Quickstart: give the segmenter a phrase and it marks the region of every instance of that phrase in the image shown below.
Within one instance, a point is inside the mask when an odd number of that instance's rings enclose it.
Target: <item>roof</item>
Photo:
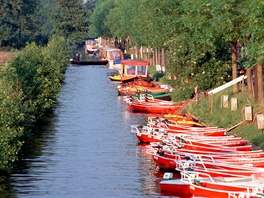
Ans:
[[[148,66],[151,64],[147,61],[137,60],[127,59],[123,59],[125,60],[121,60],[120,63],[120,64],[129,65],[143,65]]]

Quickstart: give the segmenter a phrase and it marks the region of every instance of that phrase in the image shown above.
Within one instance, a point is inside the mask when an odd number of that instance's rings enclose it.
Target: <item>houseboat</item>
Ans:
[[[88,54],[94,54],[94,51],[95,53],[98,49],[99,48],[98,41],[97,39],[90,39],[92,38],[85,40],[85,53]]]
[[[121,49],[116,48],[104,47],[99,49],[99,56],[100,60],[108,60],[108,65],[110,69],[117,70],[120,72],[121,67],[119,62],[115,62],[118,60],[123,60],[124,58],[124,54]]]
[[[109,75],[110,80],[113,81],[118,81],[127,82],[135,79],[141,77],[139,78],[147,79],[148,77],[148,68],[150,64],[148,61],[136,60],[125,59],[120,61],[120,72],[112,75]]]

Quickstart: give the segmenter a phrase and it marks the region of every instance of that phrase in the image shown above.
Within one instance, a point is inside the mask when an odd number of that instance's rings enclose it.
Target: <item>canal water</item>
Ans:
[[[37,128],[33,143],[29,146],[25,155],[8,181],[8,187],[6,191],[2,196],[7,197],[22,198],[26,197],[35,198],[62,198],[113,197],[117,198],[132,197],[160,197],[158,184],[160,180],[161,174],[157,170],[150,156],[145,153],[145,146],[139,145],[135,136],[130,133],[130,125],[145,123],[147,115],[132,113],[128,111],[126,106],[120,97],[117,96],[116,84],[108,79],[107,74],[110,71],[105,66],[75,66],[69,65],[66,75],[65,82],[61,90],[60,96],[49,121]]]

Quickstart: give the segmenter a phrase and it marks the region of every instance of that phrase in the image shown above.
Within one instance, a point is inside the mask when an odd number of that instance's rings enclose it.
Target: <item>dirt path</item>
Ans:
[[[1,65],[8,60],[13,56],[14,56],[15,52],[1,52],[0,50],[0,65]]]

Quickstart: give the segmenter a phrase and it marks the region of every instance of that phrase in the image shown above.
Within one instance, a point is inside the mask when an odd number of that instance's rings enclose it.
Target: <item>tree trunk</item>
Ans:
[[[141,59],[145,58],[143,56],[143,46],[140,46],[140,59]]]
[[[264,106],[264,94],[263,87],[264,89],[263,84],[263,70],[262,65],[258,64],[259,65],[256,65],[257,78],[256,81],[257,79],[258,93],[257,101],[260,106]]]
[[[247,80],[248,94],[248,98],[252,98],[253,96],[252,81],[252,76],[251,72],[252,72],[251,68],[247,68],[249,69],[246,69]]]
[[[233,41],[232,43],[231,41],[231,52],[232,68],[232,79],[238,78],[237,77],[237,41]],[[239,89],[238,88],[238,84],[234,84],[232,87],[233,91],[233,93],[237,93]]]
[[[158,49],[154,48],[153,59],[153,64],[156,68],[157,60],[156,62],[157,58],[157,50]]]
[[[151,58],[150,60],[151,55],[151,51],[150,47],[147,47],[147,61],[150,62],[151,62]]]
[[[162,48],[161,57],[161,66],[164,67],[165,67],[165,50],[166,49]]]

